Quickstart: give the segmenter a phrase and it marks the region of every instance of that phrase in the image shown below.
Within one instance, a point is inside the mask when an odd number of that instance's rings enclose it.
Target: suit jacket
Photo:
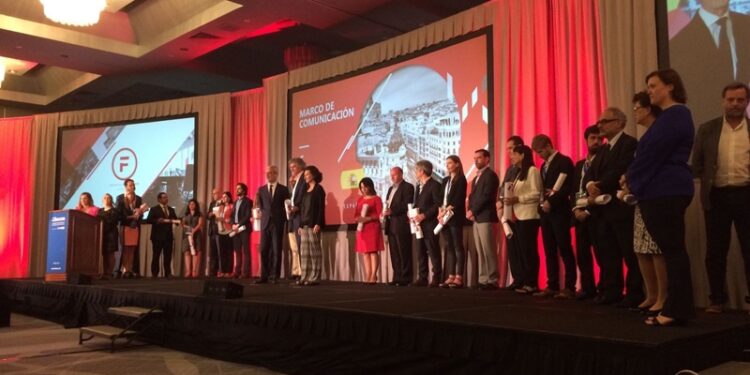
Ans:
[[[290,199],[294,198],[293,199],[294,207],[300,208],[302,201],[302,197],[304,193],[307,189],[307,184],[304,180],[303,173],[300,173],[298,177],[299,182],[295,185],[289,186],[290,195]],[[300,212],[298,211],[291,216],[289,228],[291,232],[295,232],[300,226]]]
[[[610,203],[605,206],[599,206],[591,207],[589,211],[591,212],[593,216],[611,220],[632,220],[634,209],[616,198],[616,193],[620,188],[619,182],[622,175],[626,173],[630,165],[634,159],[635,152],[638,142],[635,138],[623,132],[611,150],[606,145],[602,145],[593,161],[588,176],[587,174],[584,186],[589,182],[595,181],[599,181],[599,187],[603,194],[610,194],[613,198]]]
[[[325,191],[320,184],[315,184],[315,186],[311,192],[304,191],[303,194],[311,195],[311,199],[309,201],[309,207],[303,207],[304,203],[300,205],[300,215],[305,209],[309,209],[311,214],[310,216],[311,222],[307,223],[302,223],[302,219],[300,216],[300,224],[305,224],[311,227],[318,225],[322,228],[325,226]],[[303,185],[307,187],[307,183]]]
[[[571,189],[569,197],[570,201],[570,208],[572,209],[576,206],[576,202],[579,197],[579,191],[586,195],[586,184],[585,180],[590,171],[584,171],[584,167],[586,160],[585,158],[576,163],[574,167],[574,172],[571,183],[572,183]]]
[[[513,195],[519,198],[519,202],[513,205],[513,214],[520,220],[528,220],[539,219],[539,204],[541,195],[543,191],[541,175],[539,171],[535,166],[531,166],[527,172],[527,177],[523,180],[517,180],[514,185],[513,191]]]
[[[475,222],[479,223],[492,222],[494,223],[499,222],[495,205],[498,194],[499,184],[499,178],[495,172],[488,166],[479,178],[475,177],[472,183],[472,187],[469,197],[469,208],[474,216]]]
[[[158,223],[158,219],[164,219],[173,220],[177,219],[174,207],[168,206],[168,214],[167,216],[161,206],[157,204],[149,209],[148,222],[152,224],[152,228],[150,238],[153,241],[172,241],[173,239],[172,223]]]
[[[546,173],[541,173],[542,179],[543,191],[551,190],[554,186],[560,174],[564,172],[567,176],[559,191],[555,192],[552,196],[545,197],[545,200],[549,202],[551,206],[551,213],[556,214],[570,214],[570,195],[574,188],[574,174],[575,168],[570,158],[558,152],[550,162]],[[545,161],[539,170],[543,171],[547,162]]]
[[[704,210],[711,210],[710,193],[714,184],[715,176],[718,169],[718,151],[723,122],[723,117],[719,117],[701,125],[698,130],[695,140],[692,153],[692,163],[691,165],[694,177],[700,179],[701,187],[700,198]],[[747,124],[748,136],[750,136],[750,119],[746,119]]]
[[[124,194],[121,194],[116,197],[115,206],[121,221],[121,225],[136,226],[140,223],[140,221],[126,218],[133,215],[133,211],[125,203]],[[141,206],[143,202],[141,197],[137,195],[135,197],[135,206],[136,208]]]
[[[250,225],[251,211],[253,205],[253,201],[246,196],[245,197],[239,198],[234,202],[230,220],[230,224],[236,224],[240,226],[246,226],[246,229],[252,229],[248,227]]]
[[[447,196],[447,205],[452,206],[454,215],[447,224],[449,226],[462,226],[466,224],[466,203],[467,181],[463,173],[459,173],[455,177]],[[442,182],[442,187],[445,193],[450,176],[446,176]]]
[[[272,198],[270,194],[269,185],[267,184],[262,185],[258,190],[256,196],[256,202],[257,206],[261,211],[261,229],[266,230],[269,224],[273,221],[277,228],[282,228],[286,220],[286,214],[284,205],[284,201],[291,196],[287,187],[278,183],[276,183],[275,190]]]
[[[413,185],[403,180],[394,194],[389,207],[391,212],[390,216],[386,216],[385,229],[387,234],[395,234],[399,231],[396,228],[400,226],[409,226],[407,216],[408,204],[413,202],[413,198],[415,193]],[[390,196],[393,186],[390,186],[386,194],[386,199]]]
[[[739,13],[730,12],[737,57],[737,74],[735,79],[731,72],[716,68],[720,65],[718,61],[718,51],[709,30],[698,14],[676,35],[669,41],[670,59],[670,65],[680,73],[689,96],[696,122],[702,123],[714,117],[716,113],[715,108],[723,88],[728,83],[733,81],[750,82],[750,25],[750,17]]]
[[[422,223],[426,225],[437,225],[437,216],[439,207],[442,205],[443,194],[442,187],[435,179],[429,178],[423,186],[415,192],[414,206],[419,209],[419,213],[424,214],[425,218]]]
[[[212,216],[208,216],[208,215],[212,213],[214,208],[220,205],[221,200],[216,200],[210,202],[207,213],[208,221],[208,234],[209,236],[218,234],[218,227],[216,221],[218,217]]]

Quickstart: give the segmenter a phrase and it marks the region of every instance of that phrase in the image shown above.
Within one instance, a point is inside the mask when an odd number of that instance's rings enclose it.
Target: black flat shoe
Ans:
[[[647,309],[642,313],[648,317],[654,317],[658,316],[661,313],[662,309],[654,310]]]
[[[639,312],[643,314],[646,314],[650,309],[653,305],[652,303],[651,305],[640,307],[637,306],[629,308],[628,310],[632,312]]]
[[[647,318],[644,322],[646,325],[654,327],[670,327],[685,326],[687,323],[687,321],[679,319],[673,319],[669,321],[665,322],[659,322],[658,317],[662,315],[658,315],[656,316],[651,316]],[[667,318],[670,319],[672,318]]]

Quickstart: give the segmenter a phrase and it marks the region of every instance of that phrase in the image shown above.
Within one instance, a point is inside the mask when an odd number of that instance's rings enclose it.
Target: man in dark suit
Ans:
[[[703,0],[699,10],[688,24],[669,41],[671,67],[678,71],[683,79],[686,90],[690,94],[691,108],[696,123],[702,123],[713,118],[715,111],[713,105],[716,97],[726,83],[735,81],[746,82],[750,81],[750,16],[729,11],[729,0]]]
[[[710,288],[710,305],[706,310],[711,313],[721,313],[727,300],[725,289],[727,258],[731,237],[731,228],[734,223],[745,265],[746,278],[750,287],[750,121],[746,116],[750,90],[745,83],[732,83],[723,89],[723,116],[710,121],[700,126],[694,144],[692,160],[693,173],[701,182],[701,201],[704,212],[707,240],[706,264]]]
[[[570,233],[571,219],[570,202],[569,198],[572,187],[574,169],[573,160],[554,149],[551,139],[547,135],[539,134],[532,141],[532,148],[535,153],[544,160],[540,169],[544,191],[543,201],[541,207],[541,228],[545,253],[547,277],[547,288],[533,295],[539,297],[552,297],[564,299],[571,299],[575,297],[577,274],[575,258],[572,247]],[[565,270],[564,288],[560,289],[560,282],[558,254],[562,258]],[[563,183],[558,186],[558,180]]]
[[[218,227],[216,222],[217,218],[213,211],[213,209],[221,204],[221,199],[222,193],[220,189],[214,188],[212,191],[212,200],[209,204],[207,212],[208,224],[209,259],[209,277],[215,277],[221,268],[222,270],[219,250],[219,242]]]
[[[577,300],[584,300],[596,297],[596,288],[593,265],[592,246],[598,261],[599,257],[597,241],[596,223],[590,218],[591,214],[586,206],[577,206],[576,201],[587,196],[585,182],[593,161],[601,145],[601,139],[598,128],[596,124],[587,127],[584,133],[588,151],[586,157],[576,163],[571,192],[571,205],[573,209],[576,245],[576,259],[580,275],[581,290],[577,296]]]
[[[247,197],[247,185],[239,182],[236,186],[236,192],[237,198],[234,204],[230,222],[234,231],[233,242],[235,257],[233,277],[238,278],[249,278],[251,270],[250,258],[251,254],[250,249],[250,234],[252,230],[250,222],[251,214],[251,210],[253,206],[253,201]]]
[[[161,191],[157,196],[158,204],[152,207],[149,212],[148,221],[152,226],[150,239],[152,243],[153,252],[153,256],[151,264],[151,277],[156,278],[160,270],[159,264],[161,255],[163,254],[163,259],[164,277],[169,278],[172,274],[171,263],[172,265],[173,236],[173,232],[172,228],[177,217],[174,208],[168,206],[168,195]]]
[[[433,169],[432,162],[421,160],[416,163],[415,172],[418,183],[415,194],[414,207],[418,209],[419,213],[414,220],[420,227],[424,237],[418,240],[418,251],[419,272],[418,279],[414,285],[423,286],[427,284],[428,276],[428,256],[432,265],[433,277],[429,283],[429,287],[438,287],[442,276],[442,262],[438,236],[434,234],[434,230],[437,225],[437,214],[443,198],[442,187],[432,176]]]
[[[478,281],[480,290],[496,290],[498,286],[498,266],[495,237],[495,227],[499,220],[495,208],[495,202],[498,195],[499,183],[499,177],[489,166],[491,161],[489,151],[483,149],[475,150],[474,161],[477,171],[470,188],[468,207],[465,218],[473,222],[473,232],[478,261]]]
[[[592,164],[590,173],[585,180],[591,207],[595,198],[603,194],[607,194],[614,198],[607,204],[591,210],[598,227],[598,241],[601,250],[599,295],[595,299],[596,304],[617,304],[621,307],[634,307],[644,300],[643,283],[633,245],[634,208],[615,198],[621,179],[634,159],[634,154],[637,147],[637,140],[623,131],[628,118],[621,110],[612,107],[605,109],[597,123],[601,133],[609,142],[600,148]],[[627,267],[628,271],[625,283],[623,283],[623,259]],[[623,286],[627,286],[627,296],[623,299]]]
[[[275,284],[280,276],[281,256],[281,249],[286,218],[284,202],[290,195],[287,187],[278,183],[278,166],[268,166],[266,172],[267,184],[262,185],[258,190],[256,196],[256,207],[260,209],[261,229],[260,257],[261,265],[261,276],[257,283],[265,283],[269,281]]]
[[[386,204],[383,213],[385,220],[384,226],[388,239],[389,249],[393,271],[393,278],[392,285],[401,286],[408,285],[412,280],[412,240],[409,223],[407,216],[408,205],[414,196],[414,186],[403,179],[403,170],[399,167],[395,167],[390,170],[391,180],[393,184],[388,190],[386,196]]]
[[[143,203],[141,196],[135,195],[135,202],[134,206],[138,209],[134,212],[127,207],[125,201],[125,193],[117,195],[115,202],[115,207],[121,220],[121,226],[140,226],[142,215],[140,208]],[[140,266],[139,259],[139,246],[136,246],[133,256],[133,263],[127,271],[136,277],[139,275]],[[134,180],[128,178],[123,181],[123,185],[126,193],[132,192],[134,195],[136,187]],[[121,255],[115,268],[116,276],[120,276],[122,261],[122,251],[120,251]],[[120,236],[122,239],[122,228],[120,228]]]
[[[296,157],[289,160],[288,167],[291,174],[289,180],[290,197],[292,205],[289,213],[290,217],[288,224],[289,240],[291,250],[290,255],[290,269],[291,279],[299,279],[301,273],[299,248],[300,250],[301,242],[299,231],[301,219],[300,210],[303,195],[307,187],[303,177],[303,171],[306,166],[306,164],[302,158]]]

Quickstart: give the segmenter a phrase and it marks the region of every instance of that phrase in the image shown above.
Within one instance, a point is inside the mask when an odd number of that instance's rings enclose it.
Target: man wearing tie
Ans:
[[[261,271],[261,276],[257,283],[263,283],[270,282],[275,284],[280,276],[281,254],[281,249],[283,238],[284,226],[286,222],[286,215],[284,205],[284,201],[289,198],[289,191],[287,187],[278,183],[278,176],[279,174],[277,166],[268,166],[266,172],[267,184],[263,185],[258,189],[256,201],[257,208],[260,208],[261,229],[260,251]]]
[[[160,267],[160,258],[163,253],[163,259],[164,277],[169,278],[172,274],[171,270],[172,260],[173,238],[173,220],[177,219],[176,213],[172,207],[168,206],[168,197],[166,193],[161,192],[156,196],[159,204],[152,207],[149,211],[148,222],[152,223],[152,227],[150,239],[152,243],[153,252],[153,256],[151,264],[151,277],[155,278],[159,275]]]
[[[399,167],[393,167],[390,171],[391,180],[393,184],[388,190],[386,197],[386,202],[383,213],[385,220],[384,228],[388,237],[388,242],[393,272],[393,278],[392,285],[401,286],[408,285],[412,280],[412,242],[407,215],[408,204],[414,196],[414,186],[403,179],[403,170]]]
[[[498,267],[495,237],[495,227],[499,220],[494,208],[495,199],[498,195],[499,179],[497,175],[490,167],[490,152],[484,149],[475,150],[474,160],[477,171],[470,188],[468,209],[466,213],[466,218],[473,222],[473,232],[478,261],[478,281],[480,290],[496,290],[498,286]]]
[[[547,288],[533,295],[539,297],[552,297],[566,299],[573,299],[575,295],[577,276],[576,264],[571,243],[570,229],[571,223],[571,216],[569,196],[572,189],[574,166],[571,159],[554,149],[551,139],[547,135],[539,134],[532,139],[532,148],[535,153],[544,160],[541,169],[542,182],[544,190],[541,208],[541,228],[545,254],[547,277]],[[565,270],[564,288],[560,289],[560,282],[558,254],[562,258]]]
[[[252,200],[247,197],[247,186],[243,183],[237,183],[236,190],[237,199],[234,205],[230,223],[232,224],[232,230],[236,233],[233,237],[233,241],[235,256],[233,277],[238,278],[249,278],[251,270],[250,257],[250,234],[252,230],[250,225],[251,211],[253,204]]]
[[[593,268],[593,258],[591,250],[593,245],[595,255],[599,261],[599,253],[596,241],[596,222],[590,219],[591,214],[586,206],[577,206],[576,201],[587,196],[585,182],[593,161],[601,145],[601,138],[596,124],[586,128],[584,135],[587,145],[588,152],[585,158],[576,163],[573,181],[574,187],[571,191],[571,201],[573,209],[576,244],[576,258],[580,275],[581,292],[576,296],[579,301],[596,297],[596,287]]]
[[[418,183],[415,196],[414,207],[418,209],[419,213],[414,219],[416,223],[420,227],[424,237],[418,240],[418,252],[419,272],[418,279],[413,285],[418,286],[427,286],[428,274],[428,256],[432,265],[433,277],[429,283],[429,287],[438,287],[442,276],[442,262],[438,236],[434,234],[434,230],[438,223],[437,218],[438,210],[441,204],[443,196],[442,187],[432,176],[433,168],[432,163],[426,160],[421,160],[416,163],[415,172]]]
[[[608,203],[592,211],[592,219],[597,220],[598,232],[598,242],[600,249],[600,293],[595,299],[594,303],[604,305],[617,303],[619,307],[636,307],[644,298],[642,278],[633,248],[634,208],[615,198],[620,185],[619,180],[627,171],[634,158],[637,142],[635,138],[623,132],[627,119],[626,115],[618,108],[611,107],[604,110],[597,124],[602,134],[609,142],[600,148],[591,166],[590,172],[585,179],[590,205],[600,195],[607,194],[614,198]],[[623,284],[623,259],[629,271]],[[623,300],[622,292],[627,285],[627,294]]]
[[[511,234],[510,237],[506,232],[506,245],[509,269],[513,279],[513,282],[505,287],[504,290],[513,291],[523,287],[519,280],[524,280],[523,267],[521,260],[520,249],[517,238]],[[504,190],[504,185],[513,183],[516,179],[520,171],[518,167],[512,164],[507,169],[501,185],[498,190],[498,199],[496,203],[498,219],[503,218],[504,208],[503,200]],[[516,146],[524,145],[524,140],[519,136],[513,134],[506,142],[506,150],[510,161],[510,155]],[[518,231],[515,221],[510,220],[506,223],[512,234]]]
[[[307,185],[304,180],[302,172],[307,165],[302,158],[296,157],[289,160],[288,166],[291,174],[289,181],[289,188],[291,191],[291,206],[289,209],[289,220],[288,224],[289,240],[291,251],[291,279],[299,279],[301,273],[299,248],[301,243],[300,235],[298,230],[301,222],[300,209],[304,193],[307,189]]]

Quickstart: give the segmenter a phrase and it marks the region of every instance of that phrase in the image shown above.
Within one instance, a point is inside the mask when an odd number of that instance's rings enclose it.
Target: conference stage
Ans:
[[[156,279],[94,281],[93,285],[74,285],[26,280],[0,280],[0,299],[10,303],[12,311],[61,323],[70,328],[108,322],[107,308],[113,306],[159,307],[166,315],[143,337],[147,341],[178,350],[225,360],[256,364],[287,373],[324,374],[381,373],[425,374],[475,373],[510,374],[665,374],[688,368],[698,370],[741,358],[750,338],[750,317],[742,312],[710,316],[702,313],[689,326],[657,329],[644,325],[642,315],[624,310],[583,302],[533,298],[512,293],[413,287],[374,286],[342,282],[324,282],[318,287],[301,287],[285,282],[274,285],[256,285],[244,280],[239,282],[245,288],[242,299],[215,299],[202,297],[204,280]],[[107,345],[96,340],[84,345]]]

